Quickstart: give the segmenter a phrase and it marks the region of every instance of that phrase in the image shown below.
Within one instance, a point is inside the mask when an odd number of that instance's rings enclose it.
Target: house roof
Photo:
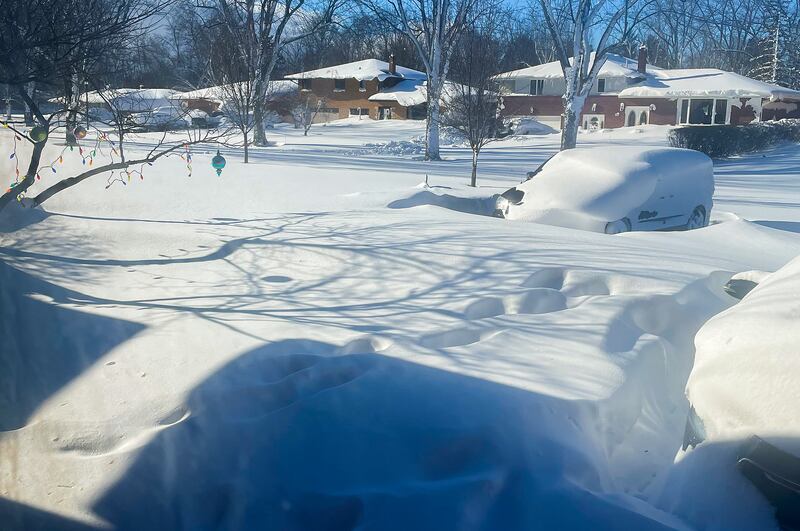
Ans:
[[[645,77],[637,71],[637,61],[620,55],[609,54],[599,73],[599,77],[627,77],[633,83],[619,92],[618,97],[640,97],[667,98],[712,96],[729,98],[746,97],[759,97],[773,100],[800,100],[800,92],[773,84],[760,81],[737,74],[717,69],[664,69],[647,64]],[[559,61],[548,63],[496,75],[497,80],[534,79],[563,79],[563,73]]]
[[[172,99],[184,100],[195,99],[203,99],[221,102],[225,99],[227,91],[234,88],[242,83],[232,84],[212,86],[175,94]],[[273,95],[290,93],[296,90],[298,85],[293,81],[281,80],[269,81],[268,90]]]
[[[391,101],[396,102],[400,105],[406,107],[422,104],[427,102],[427,81],[423,80],[410,79],[401,81],[391,87],[382,89],[377,93],[367,98],[371,101]],[[458,85],[452,82],[445,82],[442,93],[441,101],[447,103],[456,93],[459,88]],[[466,89],[466,85],[462,88]]]
[[[534,78],[537,79],[556,79],[563,78],[563,72],[559,61],[553,61],[551,62],[499,74],[496,79],[506,80]],[[627,77],[640,75],[637,70],[638,65],[637,61],[617,54],[608,54],[605,62],[601,68],[599,74],[602,77]],[[653,65],[647,64],[647,71],[657,71],[661,69]],[[594,51],[591,55],[591,60],[594,60]]]
[[[649,97],[668,98],[713,96],[730,98],[749,97],[761,97],[772,101],[788,99],[793,100],[800,100],[800,91],[794,90],[746,77],[738,74],[717,69],[672,69],[653,71],[644,81],[621,90],[618,97]]]
[[[286,79],[310,79],[314,78],[337,79],[347,79],[354,78],[360,81],[375,79],[382,80],[392,77],[397,77],[409,79],[426,79],[426,74],[418,71],[400,66],[396,66],[396,74],[389,73],[389,63],[376,59],[367,59],[365,60],[327,67],[315,70],[297,73],[285,76]]]

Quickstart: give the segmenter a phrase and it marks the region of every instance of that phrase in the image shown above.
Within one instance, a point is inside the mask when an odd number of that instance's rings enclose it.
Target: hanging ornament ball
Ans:
[[[212,166],[216,171],[217,175],[220,176],[222,171],[226,164],[226,159],[222,156],[218,150],[217,154],[213,157],[212,162]]]
[[[78,125],[74,130],[74,134],[77,139],[82,139],[86,137],[87,135],[87,131],[85,127]]]
[[[48,132],[46,127],[41,126],[35,126],[30,131],[29,135],[32,140],[37,143],[42,142],[46,140],[48,136]]]

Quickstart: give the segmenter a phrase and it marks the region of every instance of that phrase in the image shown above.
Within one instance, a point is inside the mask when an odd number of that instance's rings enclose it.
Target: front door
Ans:
[[[391,107],[379,107],[378,112],[378,119],[381,120],[388,120],[393,118],[393,111]]]

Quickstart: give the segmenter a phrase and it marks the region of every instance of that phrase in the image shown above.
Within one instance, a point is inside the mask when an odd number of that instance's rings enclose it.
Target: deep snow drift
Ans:
[[[722,288],[732,274],[747,270],[776,271],[800,253],[799,147],[793,146],[718,164],[713,225],[691,232],[607,235],[470,214],[428,204],[432,194],[476,202],[513,186],[557,149],[558,136],[507,139],[484,150],[477,189],[465,187],[471,159],[467,148],[444,148],[445,162],[429,163],[391,154],[353,155],[364,143],[409,141],[421,133],[421,124],[347,121],[313,129],[309,137],[279,127],[271,135],[281,146],[255,150],[247,167],[232,150],[221,178],[209,168],[212,149],[195,149],[193,176],[178,157],[160,162],[126,185],[91,179],[45,203],[49,216],[1,235],[0,309],[4,318],[0,338],[0,518],[11,529],[94,528],[275,529],[663,529],[667,528],[774,529],[770,508],[714,447],[700,446],[675,463],[689,406],[683,391],[693,365],[695,333],[708,319],[736,303]],[[584,144],[665,144],[665,129],[648,127],[581,136]],[[699,485],[692,477],[725,479]],[[81,161],[65,156],[64,169]]]

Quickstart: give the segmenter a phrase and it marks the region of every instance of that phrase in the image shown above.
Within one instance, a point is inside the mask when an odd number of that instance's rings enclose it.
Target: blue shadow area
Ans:
[[[569,419],[553,413],[573,408],[568,402],[492,382],[373,353],[343,355],[336,345],[300,339],[290,339],[264,345],[239,357],[201,383],[187,399],[187,419],[162,431],[139,455],[128,471],[94,506],[94,512],[120,530],[196,530],[274,529],[283,531],[368,530],[669,529],[681,523],[631,496],[603,494],[603,473],[597,469],[598,457],[584,436],[564,428]]]
[[[140,324],[78,311],[34,298],[38,296],[58,302],[82,300],[85,296],[39,279],[0,261],[0,366],[0,432],[20,428],[38,406],[106,353],[144,328]]]

